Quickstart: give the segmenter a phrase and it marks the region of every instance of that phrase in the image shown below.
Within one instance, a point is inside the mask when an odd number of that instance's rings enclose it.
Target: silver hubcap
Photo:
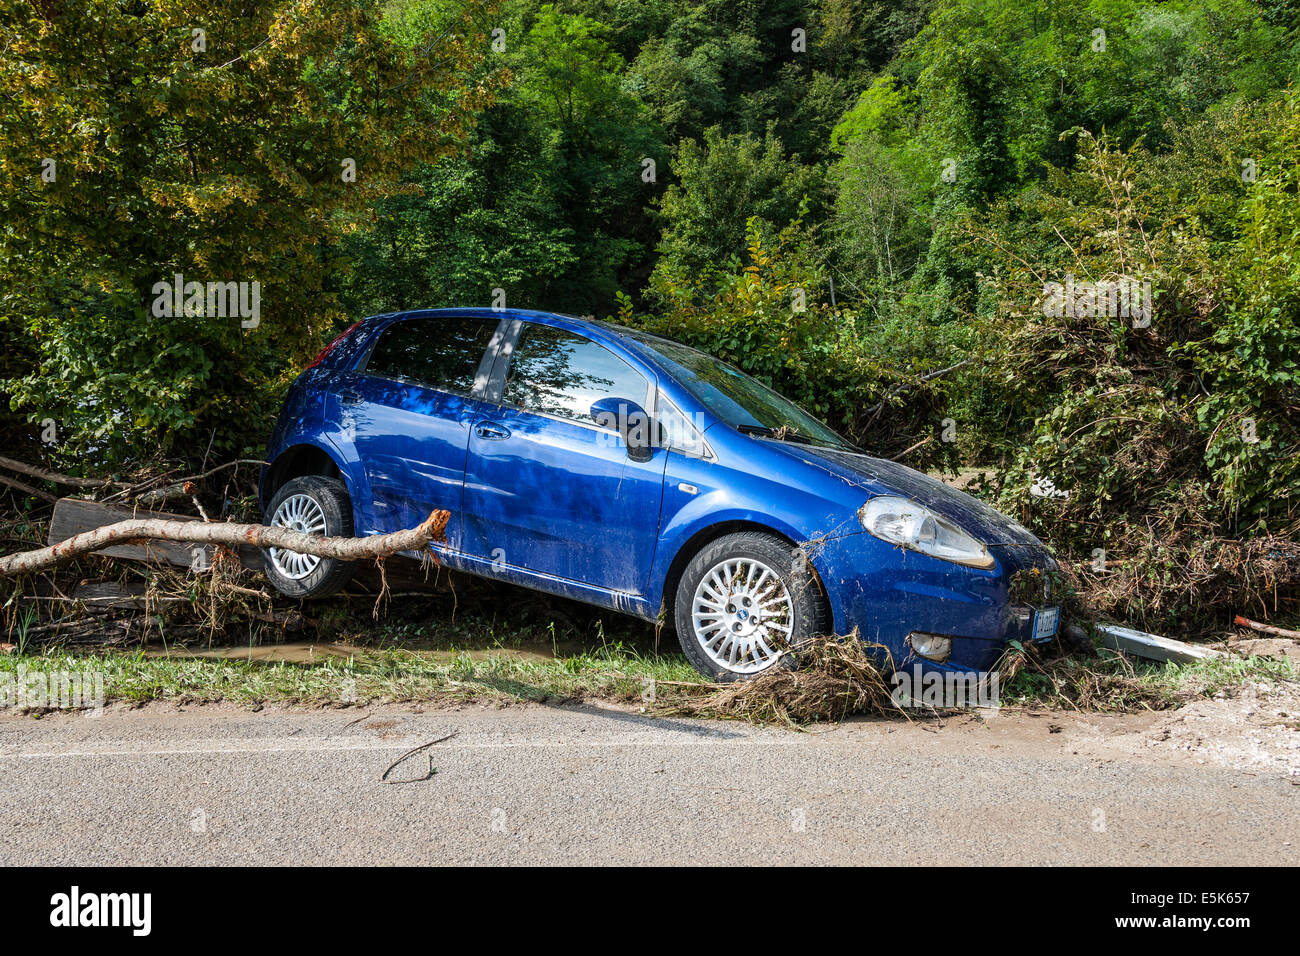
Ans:
[[[270,522],[271,526],[282,527],[306,533],[323,534],[326,528],[326,519],[322,508],[314,498],[304,494],[295,494],[284,500],[276,510]],[[278,572],[293,580],[299,580],[311,574],[321,562],[320,557],[274,548],[267,550],[272,563]]]
[[[788,592],[780,577],[762,562],[751,558],[736,558],[722,561],[705,574],[695,593],[692,605],[692,618],[696,640],[709,658],[720,667],[736,673],[756,673],[774,664],[791,639],[794,622],[793,606]]]

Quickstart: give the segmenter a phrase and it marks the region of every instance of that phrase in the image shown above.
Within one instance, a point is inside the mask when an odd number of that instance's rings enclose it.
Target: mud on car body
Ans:
[[[1048,593],[1027,597],[1011,584],[1018,572],[1056,570],[1052,556],[1028,530],[978,500],[904,466],[867,455],[762,383],[699,351],[640,331],[543,312],[445,309],[377,315],[358,323],[329,345],[293,384],[270,442],[260,499],[271,523],[330,534],[378,534],[414,526],[439,507],[452,513],[445,543],[433,546],[446,566],[674,625],[686,656],[705,675],[727,681],[760,672],[781,660],[785,649],[816,633],[856,634],[886,649],[893,665],[965,672],[990,668],[1009,641],[1044,640],[1056,632],[1059,614]],[[321,597],[343,586],[351,569],[341,562],[272,551],[267,576],[282,592],[301,597]]]

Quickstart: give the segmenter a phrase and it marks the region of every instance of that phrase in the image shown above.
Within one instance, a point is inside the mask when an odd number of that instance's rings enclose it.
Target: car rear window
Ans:
[[[429,317],[402,320],[384,330],[372,351],[366,366],[366,372],[388,378],[416,383],[438,389],[463,394],[471,393],[481,360],[499,323],[497,319],[477,317]]]
[[[632,366],[606,348],[582,336],[550,326],[529,323],[524,326],[514,350],[504,391],[504,401],[523,409],[581,421],[591,421],[590,408],[596,400],[609,397],[631,400],[644,407],[648,393],[648,381]]]

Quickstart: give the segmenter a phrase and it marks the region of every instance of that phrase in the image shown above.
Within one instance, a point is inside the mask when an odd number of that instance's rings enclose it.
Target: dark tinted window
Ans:
[[[504,393],[504,401],[530,411],[541,412],[578,420],[591,421],[590,406],[598,399],[608,397],[628,399],[645,406],[648,388],[647,380],[630,365],[604,347],[581,336],[553,327],[529,323],[524,326],[513,354]]]
[[[416,318],[397,322],[382,333],[372,352],[366,367],[367,372],[398,380],[415,382],[435,388],[463,394],[471,392],[480,362],[498,324],[497,318]]]

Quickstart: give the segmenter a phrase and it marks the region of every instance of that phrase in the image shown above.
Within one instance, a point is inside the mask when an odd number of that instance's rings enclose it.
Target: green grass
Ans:
[[[417,701],[431,703],[591,700],[596,699],[638,703],[654,681],[696,684],[702,680],[679,653],[654,655],[618,642],[543,660],[519,657],[506,650],[467,649],[433,652],[390,647],[379,649],[358,647],[352,657],[323,656],[309,663],[275,662],[156,656],[141,653],[58,653],[0,656],[0,675],[13,674],[22,665],[30,672],[98,671],[103,677],[106,701],[230,702],[246,706],[273,703],[327,705]],[[1087,661],[1062,658],[1016,675],[1001,691],[1001,704],[1114,712],[1169,709],[1195,699],[1235,693],[1244,685],[1300,680],[1300,673],[1288,662],[1262,658],[1211,660],[1184,665],[1137,664],[1105,656]],[[661,703],[678,695],[677,687],[655,689]]]
[[[511,589],[507,591],[473,583],[460,585],[459,594],[435,594],[396,598],[382,605],[376,622],[370,599],[324,601],[308,609],[319,623],[312,629],[289,636],[278,628],[253,624],[241,631],[235,622],[215,638],[212,647],[273,649],[283,642],[333,645],[307,661],[246,660],[185,656],[169,620],[159,620],[145,651],[43,649],[25,639],[29,621],[18,618],[8,640],[18,645],[16,654],[0,655],[0,676],[20,668],[49,673],[90,670],[102,673],[106,701],[231,702],[246,705],[279,702],[327,705],[381,701],[457,702],[596,698],[639,701],[652,681],[700,682],[670,634],[660,646],[654,625],[584,606]],[[189,652],[210,650],[205,639],[187,648]]]
[[[605,698],[637,700],[652,680],[695,681],[699,677],[680,655],[654,657],[612,647],[549,660],[526,660],[504,652],[472,657],[466,652],[445,656],[400,649],[368,650],[360,647],[353,658],[325,657],[310,663],[273,662],[151,656],[141,653],[11,655],[0,658],[0,673],[14,673],[21,664],[30,672],[97,671],[103,674],[106,701],[233,702],[246,705],[276,702],[315,704],[409,701],[526,700]]]
[[[1098,657],[1083,660],[1067,657],[1041,662],[1031,661],[1000,690],[1003,705],[1035,705],[1059,708],[1118,712],[1175,708],[1196,698],[1211,698],[1221,693],[1232,695],[1248,684],[1300,681],[1300,671],[1289,661],[1263,657],[1206,659],[1186,664],[1166,664],[1129,660],[1111,651],[1102,651]]]
[[[161,654],[175,645],[155,632],[148,652],[42,650],[24,639],[27,621],[19,620],[10,640],[19,645],[15,654],[0,655],[0,677],[25,666],[30,672],[97,671],[102,674],[106,701],[230,702],[247,706],[272,703],[335,705],[384,701],[442,703],[603,699],[639,705],[653,681],[660,706],[698,702],[703,679],[690,667],[671,635],[656,636],[654,625],[522,592],[466,591],[457,596],[444,595],[392,601],[374,622],[369,601],[339,601],[318,605],[319,626],[299,639],[342,647],[303,662],[201,658]],[[1234,692],[1248,682],[1300,681],[1300,675],[1290,663],[1264,658],[1207,660],[1188,665],[1164,665],[1130,661],[1106,651],[1088,659],[1027,657],[1023,668],[1000,687],[1002,704],[1117,712],[1175,707],[1195,698]],[[276,628],[255,628],[234,645],[272,647],[285,635]]]

